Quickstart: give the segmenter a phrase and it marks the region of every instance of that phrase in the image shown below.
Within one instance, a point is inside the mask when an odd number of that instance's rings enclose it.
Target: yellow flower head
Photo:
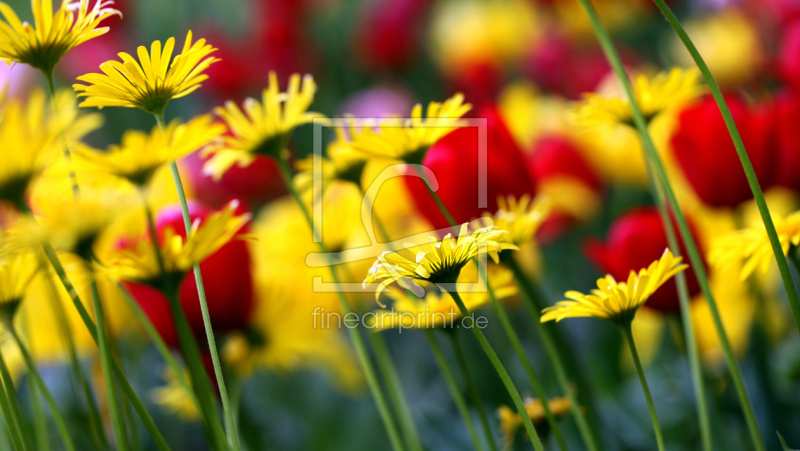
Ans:
[[[139,63],[130,55],[124,52],[119,53],[122,62],[112,60],[99,65],[103,74],[92,73],[78,77],[79,80],[89,84],[73,84],[74,89],[79,92],[78,96],[87,98],[79,106],[102,108],[108,106],[131,107],[139,108],[150,113],[161,114],[170,100],[186,96],[201,87],[200,83],[209,77],[202,72],[219,59],[207,56],[216,50],[203,39],[192,43],[192,32],[188,31],[183,50],[172,60],[175,38],[169,38],[163,48],[160,41],[153,42],[149,53],[144,45],[137,48]]]
[[[167,385],[155,388],[150,392],[151,398],[154,402],[163,408],[175,414],[181,419],[185,421],[199,421],[200,415],[196,402],[192,395],[180,381],[175,372],[170,369],[165,372],[164,378]],[[188,380],[188,375],[184,373],[183,377]]]
[[[427,115],[424,119],[422,105],[418,104],[413,108],[410,119],[394,118],[389,118],[378,121],[378,131],[367,128],[351,143],[354,149],[371,157],[395,159],[414,164],[418,164],[422,162],[428,149],[445,135],[463,125],[461,117],[471,109],[471,105],[463,103],[465,97],[461,94],[457,94],[442,103],[434,102],[430,103],[427,110]]]
[[[26,249],[11,249],[7,248],[0,250],[0,325],[9,325],[17,308],[31,288],[40,270],[39,261],[34,253]]]
[[[511,243],[518,246],[533,241],[537,232],[550,213],[551,204],[548,198],[541,196],[533,199],[527,194],[518,199],[512,196],[498,198],[498,211],[493,215],[486,213],[483,219],[484,224],[496,226],[500,229],[508,231]]]
[[[47,210],[35,219],[27,218],[17,220],[11,234],[20,245],[32,246],[47,242],[53,245],[56,251],[76,254],[88,262],[95,258],[96,245],[108,228],[126,206],[130,206],[129,200],[116,191],[100,188],[92,190],[83,190],[78,198],[70,197],[50,204]]]
[[[171,161],[177,160],[208,144],[224,132],[224,125],[213,122],[212,115],[202,115],[194,118],[185,124],[176,119],[167,126],[162,133],[159,127],[154,127],[150,133],[130,129],[123,135],[121,145],[112,146],[105,152],[92,149],[85,145],[74,149],[75,164],[82,174],[122,178],[141,189],[147,186],[158,168]]]
[[[765,228],[762,222],[758,226],[735,231],[722,236],[712,241],[710,250],[708,254],[708,260],[711,265],[719,269],[726,269],[738,264],[742,264],[740,275],[741,280],[745,280],[758,269],[765,273],[768,269],[770,262],[774,261],[774,254]],[[800,210],[783,218],[773,215],[774,223],[784,254],[788,254],[790,247],[800,245]]]
[[[503,250],[518,250],[518,247],[511,243],[508,232],[493,227],[476,229],[471,235],[468,231],[468,224],[464,223],[461,227],[457,240],[449,233],[440,241],[431,236],[427,252],[415,244],[405,243],[405,248],[415,255],[411,261],[396,251],[385,251],[373,265],[363,283],[364,287],[375,282],[379,284],[376,294],[376,300],[391,283],[398,282],[401,286],[409,288],[405,281],[409,279],[424,287],[429,283],[436,285],[456,283],[462,269],[472,258],[487,253],[495,262],[499,262],[499,253]]]
[[[223,107],[218,107],[215,111],[227,124],[232,136],[224,136],[222,145],[208,149],[213,156],[204,166],[204,172],[218,179],[234,164],[244,167],[249,166],[254,160],[256,155],[263,155],[278,158],[287,145],[292,133],[297,126],[311,122],[316,118],[325,118],[321,114],[307,111],[313,101],[317,86],[310,74],[303,77],[294,73],[290,78],[287,92],[280,92],[276,73],[270,72],[268,87],[262,92],[262,102],[252,98],[245,99],[243,106],[244,112],[232,101],[227,101]]]
[[[90,8],[90,0],[81,0],[75,1],[63,0],[61,6],[54,14],[51,0],[31,0],[35,26],[21,21],[13,10],[5,2],[0,2],[0,12],[6,21],[0,21],[0,60],[5,59],[8,63],[15,62],[24,63],[50,74],[62,56],[77,45],[104,34],[108,31],[108,27],[97,28],[101,21],[113,15],[122,15],[119,11],[110,7],[115,2],[99,0]]]
[[[98,126],[100,122],[98,115],[78,116],[73,95],[67,91],[58,91],[53,102],[60,108],[57,116],[52,113],[53,109],[49,105],[43,92],[37,89],[31,93],[26,104],[17,99],[8,99],[0,108],[0,142],[4,151],[0,155],[0,198],[20,205],[31,181],[49,164],[59,157],[59,136],[63,130],[68,139],[77,139]]]
[[[313,154],[304,159],[297,162],[296,166],[299,171],[293,181],[298,190],[302,192],[311,189],[314,179],[315,162],[321,169],[321,181],[323,188],[335,180],[339,180],[353,183],[360,187],[362,177],[368,158],[362,153],[355,151],[351,144],[352,138],[364,132],[357,118],[351,117],[332,119],[333,127],[336,133],[336,139],[327,146],[327,156],[319,157]]]
[[[171,228],[165,228],[159,244],[164,270],[168,276],[180,279],[196,264],[201,262],[229,242],[250,219],[251,214],[235,215],[237,204],[234,200],[222,210],[210,215],[203,220],[195,220],[186,238]],[[161,270],[150,240],[138,240],[132,248],[122,249],[116,259],[111,262],[111,275],[116,278],[135,281],[160,287]]]
[[[374,310],[374,321],[367,323],[369,329],[379,330],[394,329],[454,327],[454,322],[462,317],[462,313],[450,295],[439,291],[427,291],[423,299],[418,298],[405,291],[397,291],[389,295],[394,301],[391,306],[391,310]],[[500,300],[516,295],[518,291],[513,281],[513,275],[506,269],[505,271],[490,271],[489,278],[494,294]],[[489,302],[490,298],[487,290],[460,293],[463,301],[468,310],[473,312]]]
[[[617,282],[610,274],[597,281],[597,289],[592,290],[591,294],[584,294],[574,291],[568,291],[565,295],[569,300],[560,301],[554,306],[544,309],[541,321],[545,322],[553,320],[560,321],[565,318],[576,317],[592,317],[606,320],[620,324],[629,324],[636,312],[656,290],[674,275],[689,266],[681,263],[682,257],[674,257],[668,248],[659,260],[654,262],[647,269],[641,269],[638,273],[631,271],[627,282]]]
[[[497,415],[500,421],[500,429],[503,433],[504,446],[509,449],[513,445],[514,439],[518,431],[522,428],[523,424],[521,415],[507,406],[501,406],[497,411]],[[542,401],[539,399],[526,398],[524,401],[525,408],[528,415],[539,433],[543,433],[549,425],[546,421],[546,415]],[[572,408],[572,402],[567,398],[555,398],[548,401],[548,406],[550,411],[555,419],[561,417],[567,414]]]
[[[641,111],[648,123],[662,113],[676,109],[701,95],[703,91],[699,70],[674,68],[668,72],[662,72],[658,74],[651,80],[644,75],[640,75],[636,78],[634,86],[634,96]],[[572,110],[572,120],[578,125],[588,128],[604,128],[619,125],[628,125],[633,126],[633,116],[630,104],[626,97],[607,97],[592,93],[586,93],[584,99]]]

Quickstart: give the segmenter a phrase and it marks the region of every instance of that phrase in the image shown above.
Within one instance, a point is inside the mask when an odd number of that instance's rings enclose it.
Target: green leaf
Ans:
[[[784,451],[799,451],[789,448],[784,439],[781,435],[780,432],[776,431],[777,434],[779,438],[781,444]]]

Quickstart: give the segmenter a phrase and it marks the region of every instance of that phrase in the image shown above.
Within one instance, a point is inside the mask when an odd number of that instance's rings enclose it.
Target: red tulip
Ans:
[[[457,223],[466,222],[479,216],[484,211],[496,212],[498,196],[533,194],[533,184],[526,168],[525,159],[520,148],[514,140],[496,108],[487,107],[480,110],[476,116],[486,118],[488,127],[486,135],[487,167],[480,169],[486,171],[486,193],[487,206],[479,209],[478,174],[478,127],[463,127],[448,134],[430,148],[422,164],[434,173],[440,187],[437,193],[442,199]],[[407,185],[419,210],[431,223],[436,229],[449,227],[449,224],[438,208],[421,179],[414,177],[406,177]]]
[[[287,190],[277,162],[265,156],[257,156],[254,162],[247,167],[233,166],[218,180],[214,180],[210,175],[203,174],[202,167],[206,160],[196,152],[183,159],[180,165],[187,174],[195,197],[205,204],[219,209],[233,199],[241,200],[251,211],[255,211],[259,206],[268,201],[286,194]]]
[[[356,36],[357,54],[362,57],[367,65],[379,69],[397,69],[406,65],[418,50],[421,30],[419,25],[427,4],[426,0],[378,0],[370,3],[365,10]]]
[[[538,184],[551,177],[566,177],[576,179],[595,191],[600,191],[601,183],[596,173],[576,145],[567,138],[559,135],[545,135],[538,139],[534,144],[533,150],[528,157],[527,161],[529,170],[533,179]]]
[[[542,41],[531,47],[531,50],[523,64],[522,70],[544,90],[560,94],[571,99],[577,99],[584,93],[594,91],[612,70],[598,45],[579,46],[554,32],[547,34]],[[634,53],[621,48],[621,55],[626,66],[631,67],[636,67],[639,59]]]
[[[503,85],[503,79],[502,70],[497,63],[489,61],[472,61],[454,75],[449,77],[449,88],[452,93],[461,92],[474,105],[478,106],[494,102]]]
[[[784,33],[780,47],[777,65],[780,77],[795,89],[800,89],[800,20],[796,20],[787,27]]]
[[[687,108],[680,114],[678,128],[672,138],[672,145],[675,156],[686,177],[696,193],[703,202],[712,207],[733,207],[752,198],[752,193],[723,119],[713,98],[707,96],[695,105]],[[762,189],[766,189],[774,183],[776,161],[770,126],[771,119],[763,108],[755,108],[747,106],[738,97],[728,96],[726,100],[740,133]]]
[[[544,188],[549,181],[569,179],[585,186],[599,197],[602,187],[601,182],[594,170],[579,149],[568,138],[554,134],[541,137],[534,143],[533,150],[527,156],[527,166],[537,192],[547,191]],[[580,219],[557,206],[541,228],[539,234],[539,240],[543,242],[549,242],[554,240],[571,227]]]
[[[627,280],[630,271],[638,271],[649,266],[652,262],[658,260],[668,246],[666,235],[657,209],[653,207],[645,207],[631,210],[615,220],[609,229],[607,241],[603,243],[595,239],[588,240],[583,247],[590,260],[604,272],[609,274],[619,281]],[[645,305],[652,309],[667,313],[678,312],[680,308],[676,284],[670,280],[657,290],[649,299]],[[700,293],[700,286],[692,269],[685,271],[690,298]],[[681,255],[686,256],[686,251],[681,240]],[[694,238],[697,243],[697,235],[690,224]],[[700,255],[705,255],[700,248]]]
[[[795,93],[785,92],[776,96],[774,119],[777,154],[776,175],[776,184],[796,190],[800,190],[800,143],[800,135],[797,130],[797,125],[800,121],[800,100]]]
[[[253,304],[253,291],[249,251],[245,242],[240,240],[233,240],[225,245],[200,264],[212,326],[215,332],[220,333],[243,328],[247,325]],[[166,298],[161,292],[149,286],[133,283],[125,283],[131,293],[151,320],[166,343],[176,348],[179,343]],[[181,283],[179,290],[180,301],[192,330],[200,342],[204,343],[205,329],[193,272],[189,272]],[[160,240],[166,228],[172,228],[178,235],[185,236],[185,230],[180,207],[176,204],[160,211],[155,223]],[[214,211],[195,202],[190,202],[189,207],[192,220],[205,218]]]

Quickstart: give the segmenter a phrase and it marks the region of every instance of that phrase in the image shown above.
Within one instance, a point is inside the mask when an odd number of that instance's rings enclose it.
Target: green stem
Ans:
[[[51,451],[50,440],[48,429],[48,425],[43,406],[41,402],[36,384],[30,383],[28,386],[28,393],[34,420],[35,442],[37,449],[43,451]]]
[[[536,303],[536,293],[543,296],[534,284],[533,280],[527,277],[513,258],[503,259],[504,264],[512,271],[523,301],[523,305],[531,320],[547,355],[552,365],[555,376],[561,390],[570,401],[572,415],[577,425],[582,438],[590,451],[600,451],[599,441],[593,429],[589,424],[573,391],[566,369],[565,360],[569,359],[563,355],[569,352],[569,347],[564,340],[558,340],[563,346],[556,346],[556,341],[547,324],[541,324],[539,311],[543,308]],[[588,389],[584,383],[583,378],[576,378],[580,391],[584,391],[588,398]],[[594,408],[588,403],[590,407],[590,411],[594,412]]]
[[[497,449],[490,424],[484,407],[480,397],[480,393],[478,387],[473,378],[461,346],[457,330],[448,330],[447,332],[451,338],[452,346],[457,363],[460,370],[473,405],[477,413],[483,429],[487,443],[492,451],[497,451]]]
[[[58,303],[59,314],[62,321],[62,329],[66,333],[72,367],[75,374],[83,388],[85,394],[90,415],[90,427],[93,440],[98,447],[105,449],[109,447],[108,441],[104,431],[96,401],[90,385],[80,365],[75,348],[74,341],[65,318],[63,307]],[[68,174],[74,198],[79,196],[80,190],[72,163],[71,151],[63,128],[59,133],[60,144],[68,169]],[[44,73],[54,115],[57,117],[59,113],[55,100],[56,94],[53,71],[44,71]]]
[[[102,421],[92,387],[85,373],[77,354],[77,349],[74,341],[70,324],[53,280],[47,276],[47,285],[51,307],[57,318],[58,327],[63,339],[67,346],[67,352],[74,375],[83,392],[89,413],[89,423],[90,434],[95,445],[99,449],[109,449],[109,444],[104,430]]]
[[[217,412],[217,406],[214,399],[212,385],[205,368],[199,346],[181,305],[177,287],[167,285],[164,289],[178,337],[180,346],[190,373],[191,383],[198,400],[200,407],[199,411],[204,424],[209,441],[216,450],[226,450],[226,440],[224,435],[219,436],[213,424],[220,422]]]
[[[75,451],[75,447],[70,435],[65,421],[51,393],[42,379],[30,354],[27,348],[22,341],[18,333],[14,327],[9,327],[10,331],[20,350],[24,360],[28,368],[30,377],[41,393],[49,407],[54,420],[61,436],[64,447],[69,451]]]
[[[98,291],[95,276],[92,269],[90,267],[90,280],[91,292],[97,326],[98,344],[99,348],[104,379],[106,387],[109,409],[116,440],[117,449],[121,451],[127,451],[128,445],[124,440],[122,431],[125,427],[122,421],[121,411],[111,367],[111,362],[113,358],[110,352],[108,340],[105,328],[106,324],[105,315]]]
[[[663,0],[653,0],[684,44],[700,70],[708,85],[722,115],[743,168],[767,232],[779,269],[798,331],[800,332],[800,298],[793,282],[783,250],[765,199],[754,169],[751,162],[730,110],[718,85],[707,65],[694,44],[673,13]]]
[[[726,332],[715,300],[711,291],[703,261],[676,196],[669,182],[664,165],[657,151],[647,128],[647,123],[636,101],[634,92],[623,65],[610,37],[601,22],[590,0],[580,0],[589,17],[605,55],[622,85],[629,100],[635,126],[639,132],[649,161],[653,164],[659,184],[664,191],[677,223],[682,238],[687,250],[692,269],[695,273],[709,308],[720,342],[736,393],[739,399],[752,440],[757,451],[767,451],[765,447],[741,373]]]
[[[155,444],[160,451],[171,451],[161,433],[144,405],[141,401],[118,364],[112,359],[112,369],[119,383],[122,390],[129,399]],[[65,270],[53,248],[49,243],[43,243],[42,247],[45,255],[55,271],[90,334],[96,343],[99,343],[97,327],[79,297]]]
[[[453,374],[438,342],[430,329],[424,328],[423,330],[429,345],[459,412],[467,428],[469,434],[475,447],[476,451],[484,451],[484,447],[466,403],[462,395],[461,390]]]
[[[515,351],[537,395],[542,402],[543,410],[560,449],[563,451],[567,451],[567,446],[559,425],[552,413],[549,407],[549,401],[544,388],[534,370],[511,323],[505,310],[498,300],[490,283],[484,267],[480,264],[477,264],[481,278],[486,282],[487,290],[495,311],[500,320],[501,326]]]
[[[472,326],[471,330],[480,344],[495,369],[499,375],[514,403],[517,410],[520,414],[524,426],[536,451],[544,451],[543,446],[529,415],[523,401],[510,376],[501,362],[499,358],[480,329]],[[462,315],[465,317],[471,315],[460,296],[455,289],[449,292],[457,305]]]
[[[697,405],[697,410],[703,451],[713,451],[713,444],[709,412],[706,397],[705,383],[702,372],[702,366],[694,333],[694,327],[691,315],[690,297],[684,272],[680,272],[675,275],[675,281],[679,298],[681,319],[683,324],[684,337]],[[669,247],[675,257],[681,257],[680,248],[675,230],[664,200],[662,191],[653,176],[652,164],[647,164],[648,177],[666,235]]]
[[[2,402],[2,409],[10,430],[15,447],[19,451],[23,450],[28,451],[34,449],[30,441],[30,436],[27,432],[27,428],[24,422],[16,395],[15,388],[11,377],[1,352],[0,353],[0,378],[2,378],[2,396],[0,396],[0,402]]]
[[[417,431],[397,373],[387,346],[381,334],[368,332],[367,336],[373,349],[378,368],[382,376],[388,391],[389,399],[397,415],[407,447],[411,450],[418,451],[422,451],[423,448]]]
[[[117,286],[121,293],[123,298],[128,306],[134,314],[137,320],[144,330],[175,375],[178,381],[190,396],[198,411],[201,411],[199,402],[188,380],[185,375],[185,371],[177,361],[146,314],[124,286],[118,283]]]
[[[484,334],[478,328],[472,328],[473,332],[498,373],[503,381],[519,412],[525,427],[534,446],[537,451],[543,451],[542,445],[539,437],[528,415],[523,402],[517,390],[504,367],[486,339]],[[424,173],[420,167],[416,165],[415,169],[423,180],[429,193],[436,203],[440,211],[445,217],[457,234],[458,232],[458,227],[451,213],[436,192],[432,190]],[[469,312],[457,292],[453,291],[451,294],[456,302],[463,316],[468,316]],[[547,399],[543,399],[543,404],[546,404]]]
[[[222,370],[208,308],[204,286],[199,264],[195,264],[193,268],[203,321],[212,361],[224,412],[226,429],[229,441],[235,451],[240,451],[241,447],[240,442],[231,411],[229,399]],[[187,236],[191,228],[191,221],[186,198],[181,178],[176,162],[171,160],[170,165],[174,182],[178,195]],[[163,138],[165,124],[163,112],[154,114]]]
[[[421,451],[422,447],[416,427],[413,420],[407,400],[392,360],[382,336],[379,334],[368,333],[367,335],[371,340],[371,344],[375,352],[378,368],[387,384],[390,400],[395,410],[405,437],[407,445],[412,449]],[[376,215],[374,220],[383,238],[389,245],[390,249],[392,248],[387,230]],[[362,190],[360,185],[357,185],[360,191],[362,196],[366,198],[367,194]],[[365,199],[370,202],[369,211],[372,211],[371,199]]]
[[[348,328],[348,333],[354,345],[358,358],[366,377],[369,388],[374,399],[390,440],[395,451],[400,451],[404,449],[399,433],[392,417],[385,397],[382,391],[374,369],[368,355],[364,341],[359,331]],[[291,170],[285,159],[278,157],[277,161],[286,185],[295,201],[301,210],[322,253],[325,257],[335,284],[340,285],[337,274],[333,267],[334,264],[326,247],[320,238],[318,230],[314,225],[313,220],[307,207],[303,202],[293,183]],[[343,313],[346,315],[352,311],[343,291],[337,290],[338,295]]]
[[[453,227],[456,234],[459,232],[458,225],[450,212],[437,192],[430,188],[429,182],[424,172],[421,168],[421,165],[416,165],[415,169],[418,174],[422,179],[425,184],[426,188],[430,194],[432,198],[436,204],[439,210],[443,215],[451,226]]]
[[[59,137],[63,155],[64,155],[68,168],[69,177],[74,197],[77,198],[80,192],[75,171],[71,162],[71,152],[63,129],[59,131]],[[55,100],[55,85],[52,71],[43,71],[47,82],[48,91],[50,96],[51,104],[53,111],[56,116],[59,114]]]
[[[652,398],[639,357],[634,341],[630,323],[620,326],[623,333],[629,346],[633,359],[643,390],[648,406],[654,430],[659,451],[663,451],[665,449],[660,425],[657,416]]]

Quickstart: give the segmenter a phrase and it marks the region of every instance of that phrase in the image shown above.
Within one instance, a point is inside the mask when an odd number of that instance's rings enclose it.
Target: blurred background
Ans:
[[[578,0],[115,0],[124,17],[107,19],[111,31],[72,50],[57,67],[57,84],[66,86],[122,51],[133,54],[137,46],[175,36],[178,43],[189,29],[218,48],[219,61],[206,72],[210,77],[194,95],[170,103],[165,116],[188,119],[231,100],[258,97],[274,70],[283,88],[292,72],[312,74],[319,88],[312,109],[334,118],[348,113],[361,117],[407,116],[414,104],[441,101],[460,91],[474,107],[466,116],[490,119],[490,159],[511,154],[511,168],[497,162],[489,177],[506,179],[502,191],[547,193],[556,200],[557,212],[540,233],[541,248],[525,253],[526,267],[536,272],[553,303],[568,289],[586,290],[599,275],[641,267],[658,257],[666,242],[650,195],[638,137],[631,129],[612,129],[600,138],[585,135],[570,125],[568,109],[588,91],[609,95],[621,93]],[[312,293],[310,275],[322,275],[300,263],[314,248],[273,164],[265,159],[246,169],[236,168],[216,182],[200,172],[202,157],[194,154],[180,164],[198,209],[214,209],[235,198],[257,215],[251,227],[260,242],[230,250],[213,264],[219,280],[210,281],[221,311],[236,312],[215,321],[234,367],[238,343],[252,327],[260,327],[266,355],[237,381],[242,438],[248,449],[373,451],[389,449],[387,437],[343,332],[308,330],[309,306],[334,304],[326,294]],[[797,210],[800,180],[800,96],[800,0],[674,0],[670,2],[727,95],[772,209],[783,214]],[[800,342],[774,267],[751,284],[741,283],[735,274],[712,273],[713,284],[769,450],[780,450],[775,431],[779,429],[790,445],[800,446]],[[679,190],[702,248],[713,235],[760,221],[714,101],[705,97],[650,126]],[[594,392],[580,394],[598,410],[597,427],[608,451],[653,450],[652,433],[643,397],[618,331],[605,322],[580,319],[561,324],[565,342],[578,356],[576,371],[592,384]],[[694,398],[674,292],[637,316],[636,334],[670,450],[700,450]],[[420,331],[384,331],[426,448],[439,451],[471,449],[469,438]],[[669,26],[649,0],[594,0],[631,74],[652,74],[675,67],[692,67],[692,62]],[[174,449],[204,450],[202,427],[156,393],[169,384],[163,361],[122,306],[113,307],[122,362],[138,393],[151,393],[147,405]],[[715,442],[719,450],[749,450],[745,425],[706,308],[697,299],[692,308],[709,390]],[[376,202],[378,213],[406,233],[441,226],[441,218],[418,202],[414,186],[396,182]],[[33,328],[33,345],[47,378],[76,428],[86,417],[58,345]],[[120,141],[126,129],[151,130],[153,118],[136,110],[105,108],[105,125],[84,140],[99,149]],[[463,340],[488,411],[511,404],[502,385],[471,336]],[[516,327],[536,368],[548,368],[545,356],[516,299],[508,300]],[[36,71],[21,65],[0,68],[0,84],[9,83],[11,95],[24,97],[40,80]],[[490,309],[482,310],[491,325],[485,331],[516,381],[526,379]],[[328,234],[338,250],[364,242],[362,225],[337,225],[348,233]],[[331,215],[356,214],[358,204],[344,188],[332,191]],[[311,127],[300,127],[289,146],[298,160],[312,151]],[[458,159],[434,168],[440,178],[459,186]],[[252,274],[253,293],[230,292],[232,274]],[[97,380],[102,379],[94,350],[86,343],[81,355]],[[582,449],[575,425],[566,417],[562,423],[571,449]],[[441,153],[465,151],[470,144],[452,138],[442,145]],[[27,0],[8,1],[22,18],[32,18]],[[352,265],[352,282],[361,282],[370,262]],[[540,371],[547,391],[556,396],[558,386],[547,370]],[[140,428],[142,449],[155,449]],[[533,449],[518,436],[513,449]],[[363,308],[374,308],[372,295],[364,295]],[[26,377],[20,373],[21,390],[26,390]]]

